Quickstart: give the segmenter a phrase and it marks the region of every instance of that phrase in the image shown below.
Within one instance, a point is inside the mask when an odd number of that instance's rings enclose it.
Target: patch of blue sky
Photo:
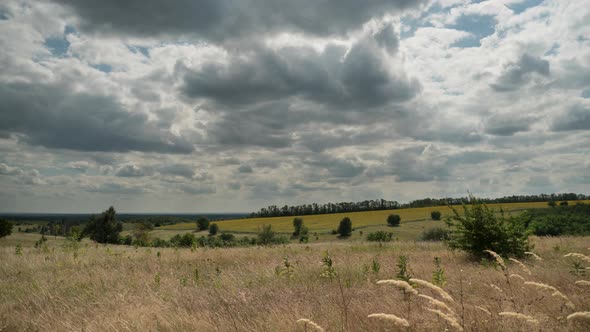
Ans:
[[[586,89],[582,91],[581,96],[583,98],[590,99],[590,88],[588,89]]]
[[[8,20],[9,18],[8,14],[5,12],[0,10],[0,20]]]
[[[497,23],[495,17],[488,15],[463,15],[458,18],[455,24],[449,27],[454,29],[469,32],[471,36],[460,40],[451,45],[454,47],[466,48],[471,47],[477,47],[481,46],[481,39],[491,35],[495,32],[495,27]]]
[[[401,24],[403,28],[400,32],[400,38],[404,39],[412,37],[417,29],[421,27],[432,27],[432,23],[428,22],[426,18],[434,14],[448,14],[453,6],[451,6],[443,9],[439,3],[435,3],[426,11],[421,13],[420,17],[404,16],[401,19]]]
[[[145,57],[149,58],[149,48],[144,46],[132,45],[127,45],[127,47],[131,52],[136,53],[140,53],[144,55]]]
[[[70,45],[70,43],[67,39],[66,36],[71,33],[77,33],[74,27],[65,25],[64,32],[62,36],[52,37],[45,39],[44,44],[45,46],[54,56],[61,57],[66,55]]]
[[[112,66],[107,64],[102,63],[100,64],[95,64],[89,65],[92,67],[98,70],[103,72],[108,73],[112,72],[113,68]]]
[[[58,57],[65,56],[68,50],[70,45],[69,41],[64,37],[66,36],[62,36],[58,37],[52,37],[45,39],[44,44],[45,46],[52,54],[53,55]]]
[[[556,55],[560,52],[558,52],[560,45],[559,43],[554,43],[550,49],[546,52],[545,53],[544,55],[546,56],[555,55]]]
[[[541,4],[545,0],[527,0],[520,2],[507,5],[507,7],[511,9],[515,14],[519,14],[525,11],[530,8],[535,7]]]

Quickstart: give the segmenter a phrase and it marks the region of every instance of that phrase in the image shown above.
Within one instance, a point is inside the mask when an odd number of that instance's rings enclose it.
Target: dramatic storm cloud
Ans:
[[[103,210],[112,203],[121,211],[256,211],[262,206],[382,198],[403,201],[424,197],[463,196],[469,191],[485,197],[550,191],[587,193],[590,160],[590,1],[522,0],[470,1],[429,0],[320,1],[302,0],[127,1],[9,0],[0,3],[0,211],[78,212]]]

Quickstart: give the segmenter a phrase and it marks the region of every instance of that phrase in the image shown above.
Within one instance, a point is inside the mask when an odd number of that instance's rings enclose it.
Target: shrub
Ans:
[[[340,237],[347,237],[351,235],[352,231],[352,223],[350,219],[351,218],[345,217],[340,222],[337,232],[338,233]]]
[[[214,223],[210,225],[209,230],[209,234],[212,236],[216,235],[218,232],[219,228],[217,224],[215,223]]]
[[[198,220],[196,221],[197,225],[197,230],[200,231],[207,230],[209,227],[210,222],[209,221],[207,217],[202,216],[196,219]]]
[[[303,220],[300,218],[294,218],[293,221],[294,232],[293,233],[293,237],[297,237],[300,235],[303,225]]]
[[[393,232],[377,231],[376,232],[372,232],[367,235],[367,239],[368,241],[377,242],[389,242],[392,240]]]
[[[122,229],[122,224],[116,221],[116,211],[112,206],[97,217],[92,216],[89,222],[84,229],[83,234],[88,234],[91,239],[99,243],[111,243],[115,244],[119,243],[119,234]]]
[[[225,232],[221,234],[220,237],[221,240],[226,243],[234,242],[235,240],[235,235],[231,233],[230,233]]]
[[[439,211],[432,211],[431,214],[431,219],[436,220],[440,220],[441,218],[441,212]]]
[[[387,219],[387,222],[389,226],[399,226],[401,222],[401,218],[399,215],[393,214],[391,215],[389,215]]]
[[[9,220],[4,219],[0,219],[0,238],[10,235],[12,232],[13,224],[8,221]]]
[[[309,239],[309,230],[307,227],[303,226],[302,225],[299,236],[299,242],[302,243],[308,243]]]
[[[441,227],[436,227],[424,231],[419,238],[423,241],[443,241],[448,240],[449,236],[449,232],[448,230]]]
[[[261,232],[257,235],[258,240],[258,244],[262,245],[281,244],[288,243],[288,241],[287,237],[283,236],[276,236],[276,233],[272,230],[272,226],[270,225],[264,225],[262,228]]]
[[[561,206],[568,206],[568,201],[562,201],[558,204]]]
[[[124,237],[121,242],[123,243],[121,244],[128,245],[132,245],[133,239],[134,238],[130,235],[128,235]]]
[[[525,212],[517,216],[505,217],[502,211],[498,217],[494,211],[478,200],[471,196],[472,206],[463,205],[463,216],[451,206],[454,215],[447,219],[447,223],[451,230],[449,234],[450,238],[448,242],[449,248],[463,250],[475,257],[481,258],[488,256],[483,250],[491,250],[503,256],[509,256],[523,257],[526,251],[530,251],[531,247],[528,240],[528,234],[525,227],[530,220],[530,214]]]
[[[550,201],[548,201],[548,206],[553,207],[557,206],[556,205],[556,202],[552,200]]]
[[[180,234],[177,234],[170,239],[170,244],[174,246],[181,247],[191,247],[196,243],[196,239],[194,235],[191,233],[186,233],[181,236]]]

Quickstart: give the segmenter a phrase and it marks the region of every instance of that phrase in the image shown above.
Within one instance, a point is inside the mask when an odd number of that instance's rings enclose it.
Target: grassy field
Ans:
[[[341,219],[348,216],[352,221],[353,227],[357,228],[361,227],[385,225],[387,216],[391,214],[397,214],[401,216],[402,224],[409,222],[424,221],[431,222],[430,212],[436,210],[441,212],[443,217],[452,214],[451,209],[447,206],[441,206],[437,207],[419,208],[373,211],[300,216],[311,232],[326,233],[337,228]],[[295,217],[289,216],[287,217],[252,218],[229,220],[221,221],[217,222],[221,231],[238,232],[247,232],[254,233],[259,231],[263,225],[271,224],[276,232],[291,233],[293,230],[292,221]],[[534,202],[530,203],[518,203],[488,204],[489,207],[499,210],[501,208],[508,212],[519,212],[527,209],[536,208],[547,208],[547,202]],[[196,228],[195,223],[178,223],[180,224],[168,225],[157,228],[159,230],[192,230]],[[418,227],[429,225],[428,223],[419,225]],[[457,206],[457,210],[461,210],[461,206]],[[576,204],[573,201],[569,204]]]
[[[590,287],[574,282],[590,278],[572,273],[574,259],[564,257],[569,251],[590,255],[590,237],[549,238],[533,238],[536,253],[544,260],[523,260],[530,274],[517,264],[508,261],[507,278],[499,267],[469,260],[464,254],[447,250],[443,244],[402,241],[379,245],[357,240],[271,247],[209,249],[137,248],[122,246],[107,246],[84,242],[78,249],[66,246],[63,238],[50,237],[45,248],[32,247],[39,235],[17,233],[0,240],[0,331],[315,331],[295,321],[302,318],[310,319],[329,331],[457,331],[448,321],[427,309],[439,309],[467,331],[590,331],[590,321],[569,321],[564,318],[575,311],[590,311]],[[409,271],[414,277],[430,281],[434,269],[433,258],[440,257],[446,281],[443,288],[453,299],[445,300],[435,291],[420,286],[414,290],[442,301],[447,308],[417,295],[406,295],[392,285],[378,285],[375,281],[393,278],[398,271],[397,265],[400,254],[409,257]],[[392,321],[369,318],[372,313],[394,314],[408,321],[409,328],[400,328]],[[336,276],[331,279],[319,276],[325,271],[321,261],[326,251],[333,258]],[[521,279],[552,285],[567,298],[552,295],[554,291],[527,285]],[[503,311],[516,312],[532,317],[528,321],[499,315]],[[290,274],[283,269],[285,256],[291,264]],[[22,252],[18,254],[14,246],[21,243]],[[577,259],[585,267],[590,263]]]

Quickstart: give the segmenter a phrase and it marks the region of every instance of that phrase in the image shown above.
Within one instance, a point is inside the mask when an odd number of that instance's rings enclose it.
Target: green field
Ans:
[[[404,229],[411,229],[410,233],[415,234],[417,230],[421,230],[443,224],[443,221],[432,221],[429,212],[437,210],[441,212],[443,218],[453,213],[448,206],[433,207],[402,209],[344,213],[300,216],[312,234],[316,232],[320,234],[328,233],[337,228],[341,219],[348,216],[357,230],[364,228],[372,230],[376,227],[385,227],[387,216],[391,214],[397,214],[401,216],[402,222],[402,227],[396,228],[396,232],[403,232],[399,237],[408,238]],[[292,222],[294,215],[285,217],[255,218],[250,218],[221,221],[217,222],[221,231],[245,233],[257,233],[263,225],[270,224],[276,232],[291,233],[293,229]],[[512,213],[534,208],[547,208],[547,202],[532,202],[530,203],[517,203],[487,204],[492,208],[497,210],[502,209],[507,212]],[[177,231],[173,234],[195,229],[195,223],[181,223],[159,227],[154,231]],[[456,206],[457,210],[461,210],[461,206]],[[590,201],[577,201],[586,203]],[[576,204],[573,200],[570,204]]]

